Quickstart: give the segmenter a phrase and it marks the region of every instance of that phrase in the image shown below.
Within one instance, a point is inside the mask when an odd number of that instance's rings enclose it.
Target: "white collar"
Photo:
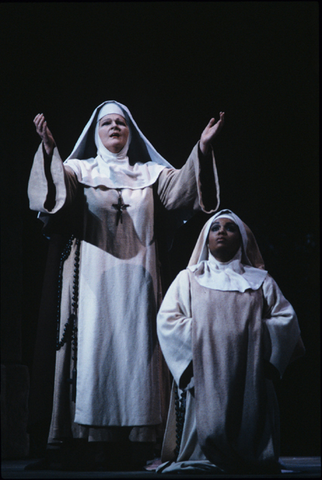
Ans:
[[[220,262],[209,252],[208,260],[204,260],[195,265],[187,267],[193,273],[196,280],[200,285],[211,289],[223,291],[235,291],[244,292],[249,289],[256,290],[261,286],[267,274],[266,270],[260,269],[247,265],[241,263],[242,252],[241,247],[234,257],[229,262]]]

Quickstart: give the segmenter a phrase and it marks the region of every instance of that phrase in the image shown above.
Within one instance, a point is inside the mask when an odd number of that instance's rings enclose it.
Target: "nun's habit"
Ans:
[[[156,334],[156,314],[162,298],[160,263],[160,237],[165,234],[169,226],[173,229],[198,210],[215,212],[219,204],[219,188],[213,152],[205,160],[196,144],[182,169],[174,169],[154,148],[139,129],[127,108],[118,102],[110,101],[102,104],[95,110],[68,159],[63,163],[55,147],[51,160],[47,158],[41,144],[36,154],[29,181],[28,192],[31,210],[37,210],[45,225],[45,233],[53,238],[57,232],[74,234],[62,268],[59,313],[60,328],[58,341],[63,343],[64,327],[71,314],[75,314],[74,324],[77,328],[77,349],[73,350],[74,343],[66,342],[56,353],[54,390],[49,442],[71,437],[99,441],[119,439],[117,427],[131,427],[129,439],[133,441],[155,441],[157,428],[166,420],[167,405],[166,370],[162,368],[162,358]],[[118,155],[111,153],[102,144],[97,133],[98,120],[109,113],[120,113],[126,120],[130,130],[129,141]],[[77,371],[76,401],[71,403],[70,387],[66,379],[72,378],[74,366]],[[36,360],[34,377],[44,378],[41,362]],[[40,421],[34,408],[29,424]],[[203,178],[212,178],[206,201],[207,189],[204,182]]]
[[[235,473],[263,471],[275,471],[279,456],[279,411],[273,383],[268,372],[275,369],[281,378],[290,361],[304,353],[297,317],[291,305],[284,297],[276,283],[264,268],[264,264],[255,239],[248,227],[231,211],[223,210],[209,219],[201,232],[187,269],[181,271],[168,289],[157,316],[157,331],[162,351],[174,379],[173,395],[163,444],[162,461],[159,472],[195,471],[206,472],[226,472]],[[239,228],[243,244],[230,262],[220,263],[209,252],[207,241],[211,225],[219,217],[229,217]],[[176,443],[176,415],[174,405],[174,392],[177,387],[179,397],[186,394],[186,406],[181,441]]]

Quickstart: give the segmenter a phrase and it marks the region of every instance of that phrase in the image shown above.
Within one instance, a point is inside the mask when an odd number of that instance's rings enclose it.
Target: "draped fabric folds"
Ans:
[[[92,161],[85,160],[95,158],[96,153],[92,133],[98,111],[96,108],[67,162],[63,163],[56,146],[51,159],[47,158],[41,144],[35,156],[28,187],[30,208],[39,212],[48,237],[73,234],[80,240],[79,285],[77,320],[77,385],[76,403],[71,402],[68,380],[72,375],[73,364],[71,346],[67,343],[56,354],[52,403],[46,399],[52,406],[49,442],[58,441],[65,438],[85,438],[91,441],[109,441],[119,439],[124,426],[131,441],[154,442],[165,424],[169,399],[169,375],[162,356],[156,333],[156,314],[162,299],[162,267],[159,256],[160,249],[158,232],[167,230],[166,224],[159,225],[172,212],[177,219],[169,225],[178,225],[198,211],[215,212],[219,203],[219,186],[213,151],[205,161],[197,143],[182,169],[175,169],[160,156],[139,130],[126,107],[122,106],[131,125],[131,142],[128,154],[133,169],[139,161],[143,168],[153,169],[154,179],[145,185],[127,186],[121,189],[101,180],[93,184],[80,176]],[[76,244],[74,240],[68,259],[63,264],[59,338],[63,335],[64,327],[73,309],[73,287]],[[39,398],[43,391],[37,376],[43,356],[41,350],[43,340],[39,340],[34,363],[31,398]],[[56,322],[54,314],[39,318],[42,334],[46,335],[46,324]],[[31,423],[39,421],[34,403],[30,405]],[[210,181],[206,186],[201,180],[201,173],[205,170]],[[208,191],[211,205],[204,205],[203,193]],[[72,165],[81,165],[78,174]],[[40,414],[45,418],[49,410]],[[140,151],[145,158],[137,157]],[[53,367],[48,364],[48,372]]]
[[[199,238],[194,255],[198,252],[199,263],[180,272],[166,293],[157,317],[157,331],[163,354],[180,392],[186,390],[187,400],[185,416],[179,454],[175,455],[176,440],[174,435],[175,413],[173,404],[170,408],[163,448],[162,459],[165,463],[159,467],[158,472],[174,472],[188,469],[198,471],[221,471],[234,473],[275,471],[279,456],[279,411],[272,378],[267,374],[269,365],[281,377],[291,360],[304,354],[297,316],[290,303],[286,300],[274,279],[263,268],[258,269],[249,261],[248,265],[241,262],[241,258],[257,258],[262,268],[263,264],[255,239],[250,250],[247,241],[249,229],[242,247],[242,254],[221,265],[222,269],[240,277],[240,282],[228,284],[218,280],[218,271],[211,264],[206,245],[209,229],[214,220],[225,213],[218,212],[208,221]],[[252,269],[257,283],[241,289],[243,278],[247,274],[247,267]],[[208,275],[207,282],[202,282],[202,274],[206,270]],[[203,250],[208,261],[199,256]]]

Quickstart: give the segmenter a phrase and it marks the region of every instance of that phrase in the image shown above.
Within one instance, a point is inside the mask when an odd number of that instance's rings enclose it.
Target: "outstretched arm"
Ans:
[[[52,155],[55,144],[54,138],[47,125],[47,122],[43,114],[37,114],[33,121],[35,125],[36,129],[36,131],[40,137],[44,146],[46,152],[48,156]]]
[[[200,149],[203,154],[206,155],[208,154],[210,146],[213,141],[217,135],[218,135],[224,124],[224,117],[225,113],[224,112],[220,112],[220,116],[219,120],[215,123],[215,118],[212,118],[204,130],[201,135],[200,142]]]
[[[76,195],[78,187],[77,179],[74,173],[68,166],[64,167],[63,162],[60,156],[53,137],[47,125],[47,123],[43,114],[38,114],[34,119],[36,130],[42,141],[35,156],[29,179],[28,188],[28,194],[31,210],[35,210],[44,213],[56,213],[64,206],[71,203]]]

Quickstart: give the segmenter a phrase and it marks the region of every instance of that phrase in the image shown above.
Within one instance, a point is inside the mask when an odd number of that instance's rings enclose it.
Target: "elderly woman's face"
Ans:
[[[226,262],[233,258],[237,252],[241,244],[241,235],[238,227],[231,219],[222,217],[216,219],[212,225],[209,232],[208,241],[209,249],[212,254],[217,260],[222,262]]]
[[[113,153],[119,153],[125,145],[127,141],[129,134],[129,128],[124,117],[118,114],[109,114],[100,119],[99,124],[98,133],[103,145],[110,151]]]

